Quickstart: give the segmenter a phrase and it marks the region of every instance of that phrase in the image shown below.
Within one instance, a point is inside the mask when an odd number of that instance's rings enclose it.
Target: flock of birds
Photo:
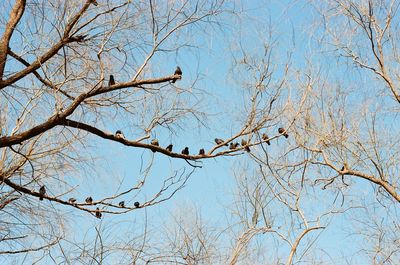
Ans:
[[[43,200],[46,193],[46,189],[44,185],[40,187],[39,192],[39,200]],[[93,198],[90,196],[85,199],[85,203],[90,205],[93,204]],[[97,207],[95,212],[95,216],[100,219],[102,216],[100,209]],[[68,202],[73,205],[76,205],[77,199],[76,199],[72,197],[70,198],[69,198]],[[124,208],[125,208],[125,201],[120,201],[118,204],[119,207]],[[135,208],[140,208],[141,206],[139,202],[137,201],[133,203]]]
[[[224,139],[216,138],[214,140],[217,145],[229,146],[229,150],[234,150],[240,147],[240,144],[237,142],[225,143]],[[173,75],[177,75],[181,77],[172,80],[171,82],[174,83],[179,79],[181,79],[182,73],[181,69],[178,65]],[[39,199],[43,200],[46,193],[46,189],[44,185],[39,188]],[[241,143],[242,147],[248,152],[250,152],[249,142],[242,138]],[[284,128],[279,128],[278,133],[282,135],[286,138],[290,137],[289,136]],[[268,145],[271,145],[268,135],[264,132],[261,137]],[[114,76],[110,74],[108,85],[111,86],[116,84]],[[117,130],[115,134],[116,138],[125,138],[121,130]],[[94,215],[98,218],[102,218],[101,210],[97,207]],[[185,147],[180,153],[184,155],[189,155],[189,147]],[[93,198],[90,196],[85,199],[85,203],[91,205],[93,202]],[[158,139],[152,139],[150,144],[156,146],[160,146]],[[173,148],[173,144],[169,144],[165,149],[169,152],[172,152]],[[75,205],[77,200],[71,197],[68,201],[71,204]],[[118,207],[125,208],[125,201],[121,201],[118,203]],[[202,147],[199,151],[198,155],[203,156],[205,155],[205,151]],[[140,203],[137,200],[133,205],[137,208],[141,207]],[[97,7],[97,2],[94,0],[92,1]],[[155,149],[151,151],[156,152]]]
[[[249,143],[244,139],[241,140],[241,143],[235,142],[227,143],[226,144],[224,140],[219,138],[215,138],[214,140],[217,145],[229,146],[230,150],[234,150],[240,147],[240,144],[242,145],[244,149],[248,152],[250,152],[250,150]],[[281,128],[278,129],[278,133],[282,135],[286,138],[290,137],[289,136],[285,129],[281,127]],[[269,145],[271,145],[268,135],[264,132],[261,137],[263,141],[264,141]],[[124,138],[124,135],[121,130],[117,130],[115,133],[115,137],[120,138]],[[150,143],[151,145],[159,147],[160,145],[158,139],[152,139]],[[184,147],[186,148],[182,149],[181,154],[185,155],[189,155],[189,147]],[[172,152],[173,148],[173,144],[169,144],[165,149],[169,152]],[[205,151],[202,147],[199,151],[198,155],[203,156],[205,155]],[[156,149],[151,151],[156,152]]]

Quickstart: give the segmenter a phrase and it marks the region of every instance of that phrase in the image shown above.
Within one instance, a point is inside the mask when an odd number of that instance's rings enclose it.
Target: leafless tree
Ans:
[[[197,78],[189,78],[194,70],[182,67],[181,73],[168,60],[185,49],[191,49],[194,43],[196,26],[209,27],[219,26],[218,16],[228,8],[223,1],[93,1],[33,1],[17,0],[1,2],[0,7],[6,15],[0,19],[2,31],[0,46],[0,143],[1,215],[2,225],[0,253],[7,254],[41,251],[45,254],[53,246],[58,246],[65,257],[70,257],[65,248],[66,229],[68,222],[66,211],[87,213],[100,219],[106,216],[127,213],[166,201],[182,188],[195,170],[201,166],[201,160],[223,156],[245,155],[249,149],[269,140],[257,137],[268,121],[272,125],[282,112],[272,109],[285,82],[285,73],[273,91],[264,92],[266,84],[269,80],[267,62],[260,64],[261,73],[260,82],[252,93],[252,104],[238,128],[220,144],[215,144],[203,153],[191,150],[189,154],[180,151],[183,147],[165,148],[169,143],[152,140],[163,135],[178,134],[191,120],[203,125],[207,114],[199,106],[199,101],[195,95]],[[124,180],[104,170],[103,163],[108,159],[102,152],[114,143],[134,150],[138,178],[129,181],[129,189],[121,189]],[[173,168],[158,180],[158,190],[146,186],[159,156],[185,160],[189,166]],[[95,246],[71,244],[82,251],[84,257],[90,257],[100,263],[104,260],[103,244],[109,240],[97,229]],[[84,184],[90,183],[94,191],[110,178],[116,179],[106,194],[98,192],[89,194]],[[265,92],[273,96],[260,108],[256,108],[256,103]],[[226,150],[225,145],[231,143],[234,147]],[[247,142],[241,146],[238,142],[244,138]],[[145,191],[147,196],[138,196]]]

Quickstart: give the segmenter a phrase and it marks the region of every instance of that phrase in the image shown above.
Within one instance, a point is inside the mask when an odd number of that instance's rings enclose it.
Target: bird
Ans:
[[[286,130],[285,129],[281,127],[281,128],[278,129],[278,132],[283,135],[284,135],[285,138],[288,138],[289,136],[286,132]]]
[[[267,139],[269,139],[268,135],[265,133],[262,134],[262,139],[264,140],[268,140],[266,142],[268,145],[271,145],[270,141]]]
[[[235,149],[239,147],[239,143],[237,142],[235,143],[234,144]]]
[[[157,139],[153,139],[151,142],[151,145],[158,146],[159,146],[159,143]],[[156,151],[157,150],[153,150],[152,148],[152,152],[155,153]]]
[[[95,213],[96,217],[100,219],[101,219],[102,215],[99,208],[97,206]]]
[[[86,198],[85,201],[86,203],[91,204],[93,203],[93,200],[91,196],[90,196]]]
[[[174,73],[174,75],[178,75],[180,76],[179,80],[180,79],[182,75],[182,71],[180,67],[178,65]],[[177,79],[173,79],[172,82],[173,83],[175,83]]]
[[[115,133],[115,136],[118,138],[124,138],[124,135],[121,130],[117,130]]]
[[[135,207],[138,208],[140,207],[140,204],[137,200],[134,204]]]
[[[244,139],[241,140],[241,145],[244,146],[248,145],[247,144],[247,141]]]
[[[205,151],[202,147],[199,151],[199,155],[203,155],[201,156],[205,155]]]
[[[223,144],[225,142],[223,140],[219,138],[215,138],[214,140],[216,144],[217,143],[219,145]],[[226,143],[223,145],[228,146],[228,144]]]
[[[348,166],[346,162],[345,162],[341,169],[342,172],[346,170],[348,170]]]
[[[39,192],[40,198],[38,199],[43,200],[43,197],[46,193],[46,189],[44,185],[40,187]]]
[[[123,201],[119,202],[118,206],[119,205],[121,207],[125,207],[125,203],[126,202]]]
[[[185,155],[189,155],[189,149],[190,148],[186,147],[180,152]]]
[[[244,148],[247,152],[250,152],[250,147],[246,145]]]
[[[110,75],[109,78],[108,86],[111,86],[115,84],[114,76],[112,75]]]
[[[229,149],[232,150],[236,149],[236,146],[232,141],[229,145]]]
[[[98,2],[95,0],[91,0],[91,3],[96,6],[98,6]]]
[[[167,151],[172,152],[173,145],[171,144],[167,146],[166,149]]]
[[[76,200],[76,199],[72,197],[70,198],[69,198],[68,202],[70,203],[75,204]]]
[[[159,146],[159,143],[157,139],[153,139],[152,141],[151,139],[151,145],[158,146]]]

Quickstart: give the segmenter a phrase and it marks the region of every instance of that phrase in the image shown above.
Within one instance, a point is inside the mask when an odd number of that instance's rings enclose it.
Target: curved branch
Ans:
[[[291,265],[292,263],[293,257],[297,250],[297,248],[300,243],[300,242],[305,235],[311,231],[319,229],[323,229],[326,227],[318,226],[316,227],[312,227],[305,230],[298,236],[296,240],[292,246],[290,253],[290,254],[286,263],[286,265]]]

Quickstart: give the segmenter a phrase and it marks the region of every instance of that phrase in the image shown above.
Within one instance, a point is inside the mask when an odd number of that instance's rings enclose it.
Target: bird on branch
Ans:
[[[124,135],[121,130],[117,130],[115,133],[115,136],[118,138],[124,138]]]
[[[39,192],[40,198],[38,199],[43,200],[43,197],[46,193],[46,189],[44,185],[40,187]]]
[[[100,219],[101,219],[102,215],[99,208],[97,207],[95,212],[95,216]]]
[[[271,145],[270,141],[267,139],[269,139],[268,135],[265,133],[263,133],[262,136],[262,140],[267,140],[266,143],[269,145]]]
[[[93,203],[93,200],[91,196],[90,196],[86,198],[85,201],[86,203],[91,204]]]
[[[115,84],[115,80],[113,75],[110,75],[109,78],[108,86],[111,86]]]
[[[205,155],[205,151],[202,147],[199,151],[199,155],[204,156]]]
[[[216,144],[220,145],[224,143],[224,141],[223,140],[219,138],[215,138],[214,140]],[[226,144],[225,142],[224,146],[228,146],[227,142]]]
[[[286,132],[286,130],[285,129],[281,127],[281,128],[278,129],[278,132],[283,135],[284,135],[285,138],[288,138],[289,136]]]
[[[173,145],[171,144],[167,146],[166,149],[167,151],[172,152]]]
[[[185,155],[189,155],[189,149],[190,148],[186,147],[180,152]]]
[[[172,83],[175,83],[177,80],[182,78],[182,71],[180,67],[178,65],[174,73],[174,75],[179,75],[179,78],[174,79],[173,78]]]

